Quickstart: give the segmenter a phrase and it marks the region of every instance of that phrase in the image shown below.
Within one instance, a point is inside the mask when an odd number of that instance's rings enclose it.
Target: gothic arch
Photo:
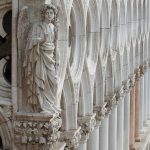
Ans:
[[[74,0],[72,4],[72,8],[71,11],[73,15],[70,18],[70,22],[71,20],[73,21],[75,25],[74,26],[74,30],[72,36],[74,39],[74,46],[70,45],[70,52],[71,50],[70,56],[70,60],[69,65],[70,63],[70,69],[71,75],[76,82],[80,79],[84,62],[85,52],[86,51],[85,42],[86,38],[82,35],[86,35],[85,32],[85,16],[84,16],[82,3],[78,0],[79,1]],[[70,14],[71,16],[71,13]]]

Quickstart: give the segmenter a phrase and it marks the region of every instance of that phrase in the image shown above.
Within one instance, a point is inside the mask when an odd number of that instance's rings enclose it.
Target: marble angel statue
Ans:
[[[51,5],[45,4],[44,4],[41,9],[41,21],[37,22],[32,25],[31,24],[28,17],[27,12],[28,8],[27,7],[23,8],[21,13],[25,13],[26,18],[26,23],[20,23],[20,26],[18,21],[18,38],[20,33],[24,36],[27,33],[27,37],[24,43],[25,43],[24,58],[23,65],[23,69],[25,77],[26,86],[27,104],[31,107],[32,111],[32,112],[49,113],[53,114],[58,112],[58,110],[55,105],[56,98],[57,84],[57,80],[56,67],[58,63],[57,63],[59,58],[56,59],[57,54],[56,49],[56,43],[57,33],[56,22],[58,10],[54,5],[50,4]],[[26,28],[30,31],[28,32],[24,30],[23,31],[24,32],[26,33],[22,33],[22,25],[26,24]],[[22,19],[22,15],[18,15],[21,16],[18,20],[23,20]]]

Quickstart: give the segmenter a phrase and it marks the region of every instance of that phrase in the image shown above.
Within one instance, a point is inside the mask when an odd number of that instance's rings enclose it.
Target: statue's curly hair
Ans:
[[[56,18],[58,11],[57,6],[56,8],[53,4],[47,5],[49,4],[44,4],[41,8],[41,13],[42,19],[44,17],[47,10],[52,9],[54,12],[55,18]]]

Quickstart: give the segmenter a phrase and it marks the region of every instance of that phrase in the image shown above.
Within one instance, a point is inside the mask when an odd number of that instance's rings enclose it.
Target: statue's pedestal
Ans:
[[[50,115],[50,114],[30,113],[18,113],[15,115],[14,128],[14,138],[16,150],[27,150],[31,149],[38,150],[63,150],[63,147],[66,145],[63,143],[59,143],[58,140],[60,136],[58,129],[61,127],[62,121],[58,114]]]

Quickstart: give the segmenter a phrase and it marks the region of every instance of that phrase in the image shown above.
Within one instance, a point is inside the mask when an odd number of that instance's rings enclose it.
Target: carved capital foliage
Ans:
[[[15,122],[14,123],[15,144],[18,150],[23,149],[21,148],[27,149],[34,148],[32,149],[37,149],[46,150],[53,149],[54,144],[57,142],[60,136],[59,129],[61,126],[62,122],[59,116],[57,116],[51,117],[53,116],[48,117],[40,116],[32,117],[27,116],[25,119],[25,117],[17,118]]]
[[[127,80],[122,82],[123,86],[124,92],[127,93],[130,91],[130,79]]]
[[[121,99],[122,101],[125,95],[124,86],[122,85],[116,92],[116,104],[118,104]]]
[[[118,100],[116,98],[116,94],[112,95],[111,97],[111,95],[106,97],[105,102],[107,102],[106,107],[107,111],[106,112],[106,116],[110,115],[113,108],[115,106],[118,104]]]
[[[10,106],[4,105],[6,106],[0,106],[0,108],[2,112],[5,116],[5,119],[8,120],[12,120],[13,108],[14,107]]]
[[[140,76],[143,76],[144,74],[144,65],[142,65],[138,68],[140,68]]]
[[[105,115],[107,111],[106,107],[107,103],[105,101],[102,106],[96,106],[94,107],[94,111],[96,114],[96,120],[101,121],[105,118]]]
[[[149,61],[146,61],[144,64],[144,73],[148,70],[149,66]]]
[[[139,80],[141,76],[141,72],[140,68],[139,68],[135,70],[135,80],[138,81],[139,81]]]
[[[130,82],[130,87],[136,86],[135,85],[135,76],[137,75],[133,74],[129,76]]]
[[[96,114],[94,114],[91,116],[79,117],[78,119],[78,123],[81,128],[80,132],[83,140],[87,140],[89,136],[89,133],[93,131],[96,124],[96,119],[95,118]]]
[[[80,131],[81,127],[80,127],[76,130],[67,131],[62,133],[61,134],[61,139],[60,140],[66,143],[66,145],[65,150],[76,150],[79,146],[79,142],[81,138],[81,134]]]

